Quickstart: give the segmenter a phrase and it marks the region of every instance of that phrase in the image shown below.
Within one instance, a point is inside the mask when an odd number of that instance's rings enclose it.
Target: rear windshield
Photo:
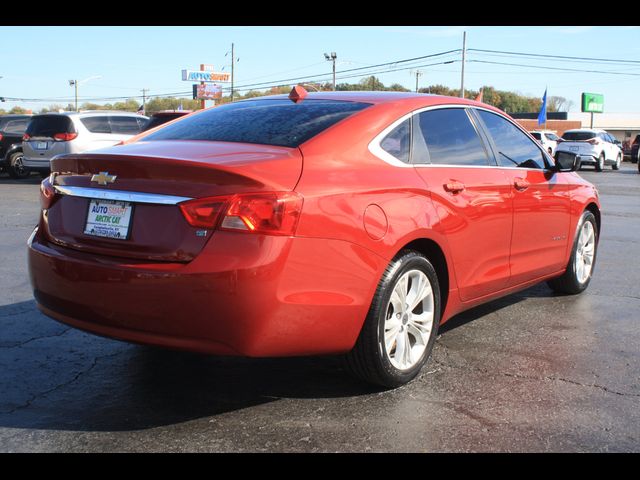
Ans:
[[[174,115],[161,115],[157,116],[155,115],[151,116],[149,121],[144,128],[145,131],[151,129],[180,117],[184,115],[181,114]]]
[[[595,133],[591,132],[565,132],[562,138],[565,140],[572,141],[581,141],[588,140],[595,137],[596,135]]]
[[[531,132],[531,134],[535,139],[540,140],[541,140],[541,134],[537,132]]]
[[[53,137],[54,134],[59,133],[75,133],[75,128],[70,118],[62,115],[44,115],[33,117],[27,128],[26,133],[32,137],[37,136]]]
[[[369,106],[367,103],[327,100],[314,100],[308,99],[298,103],[294,103],[288,99],[270,100],[261,99],[244,101],[228,104],[193,115],[147,136],[144,140],[200,140],[250,143],[289,147],[296,147],[343,119]]]

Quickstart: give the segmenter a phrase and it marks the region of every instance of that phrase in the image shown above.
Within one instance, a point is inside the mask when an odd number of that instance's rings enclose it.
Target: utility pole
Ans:
[[[419,77],[423,75],[423,73],[421,70],[417,70],[414,72],[411,73],[415,73],[416,78],[415,93],[418,93],[418,87]]]
[[[337,57],[336,52],[331,52],[331,54],[324,53],[325,59],[328,61],[332,61],[333,65],[332,64],[333,80],[333,91],[337,90],[336,89],[336,59]]]
[[[464,72],[465,68],[466,52],[466,31],[464,31],[463,34],[463,40],[462,59],[461,80],[461,88],[460,97],[464,99]]]
[[[144,89],[141,89],[143,96],[143,114],[147,115],[146,114],[146,92],[150,91],[149,90],[149,89],[142,88]]]
[[[232,54],[231,61],[231,88],[230,101],[233,102],[234,98],[234,66],[235,62],[234,47],[234,43],[232,43],[231,50],[231,56]]]

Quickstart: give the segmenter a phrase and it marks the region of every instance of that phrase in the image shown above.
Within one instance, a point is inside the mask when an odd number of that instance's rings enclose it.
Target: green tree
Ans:
[[[27,113],[27,109],[24,108],[19,106],[14,106],[9,112],[9,114],[23,114]]]

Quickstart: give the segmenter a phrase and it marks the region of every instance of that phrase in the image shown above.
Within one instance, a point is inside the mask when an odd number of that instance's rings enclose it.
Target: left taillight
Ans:
[[[190,225],[199,227],[246,233],[255,233],[271,235],[294,235],[302,209],[303,198],[300,194],[293,192],[265,192],[263,193],[239,194],[229,197],[213,197],[191,200],[180,204],[181,211]]]
[[[44,210],[48,209],[54,201],[56,196],[56,192],[51,182],[50,177],[48,177],[42,181],[40,187],[40,200],[41,208]]]
[[[25,133],[24,135],[23,133],[22,140],[25,141],[29,141],[31,137],[30,136],[29,134]]]

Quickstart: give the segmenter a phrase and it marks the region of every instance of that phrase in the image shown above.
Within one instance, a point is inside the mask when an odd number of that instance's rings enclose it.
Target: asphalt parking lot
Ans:
[[[0,178],[0,452],[183,452],[488,452],[640,452],[640,176],[635,165],[624,163],[619,172],[585,170],[580,173],[599,187],[603,209],[603,227],[594,279],[586,292],[578,296],[556,296],[543,284],[458,315],[442,328],[431,359],[417,380],[394,391],[382,391],[360,384],[344,373],[337,358],[251,359],[217,358],[127,344],[82,333],[44,317],[35,307],[26,270],[26,241],[38,216],[38,177],[23,182]]]

